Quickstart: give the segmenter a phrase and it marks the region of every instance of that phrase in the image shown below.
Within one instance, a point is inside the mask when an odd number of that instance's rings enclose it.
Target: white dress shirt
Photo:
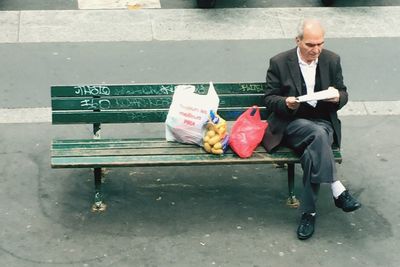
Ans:
[[[297,48],[297,54],[301,71],[302,74],[306,85],[307,93],[307,94],[311,94],[314,93],[315,82],[317,63],[318,65],[318,58],[309,64],[301,59],[300,52],[299,48]],[[307,103],[313,107],[315,107],[318,101],[314,100],[312,101],[307,101]]]

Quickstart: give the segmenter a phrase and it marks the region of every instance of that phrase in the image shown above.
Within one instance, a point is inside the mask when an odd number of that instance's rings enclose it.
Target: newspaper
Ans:
[[[332,87],[329,87],[328,89],[310,94],[305,95],[297,97],[296,100],[299,102],[303,102],[319,100],[331,99],[332,98],[339,97],[339,93],[338,90]]]

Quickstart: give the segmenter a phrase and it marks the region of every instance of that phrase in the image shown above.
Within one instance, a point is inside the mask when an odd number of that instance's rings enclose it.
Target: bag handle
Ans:
[[[255,105],[250,108],[248,108],[245,112],[247,117],[253,120],[261,120],[260,111],[258,106],[256,105]]]
[[[254,116],[258,110],[257,108],[259,108],[257,106],[253,106],[250,113],[250,116]]]

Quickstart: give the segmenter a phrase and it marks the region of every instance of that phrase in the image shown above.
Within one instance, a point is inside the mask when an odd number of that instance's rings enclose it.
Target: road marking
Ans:
[[[47,11],[43,10],[5,11],[0,12],[0,43],[63,42],[99,42],[144,41],[223,40],[261,40],[294,38],[299,20],[305,17],[315,17],[320,19],[325,23],[328,38],[381,37],[400,37],[400,7],[396,6],[384,7],[362,7],[328,8],[317,7],[309,8],[243,8],[209,9],[174,9],[134,8],[140,6],[132,1],[129,9],[126,1],[114,1],[115,9],[108,9],[99,5],[85,5],[81,2],[81,8],[100,9],[92,10],[55,10]],[[143,6],[158,6],[159,2],[146,1],[142,0]]]
[[[51,108],[14,108],[10,109],[0,109],[0,123],[36,123],[51,122]]]
[[[161,8],[160,1],[158,0],[78,0],[78,5],[79,9],[131,9],[152,8]]]
[[[339,111],[339,116],[371,116],[394,115],[400,115],[400,100],[398,101],[350,101],[343,109]],[[45,107],[43,108],[20,108],[0,109],[0,124],[25,123],[51,123],[51,107]]]

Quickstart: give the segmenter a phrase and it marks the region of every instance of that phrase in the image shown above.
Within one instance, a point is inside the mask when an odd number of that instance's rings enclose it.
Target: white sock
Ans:
[[[334,181],[336,182],[331,183],[331,187],[333,196],[337,199],[346,189],[343,184],[339,181]]]

